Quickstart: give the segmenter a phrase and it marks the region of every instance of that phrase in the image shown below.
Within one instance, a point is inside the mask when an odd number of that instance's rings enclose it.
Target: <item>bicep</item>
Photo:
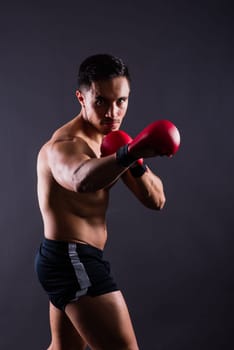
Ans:
[[[69,190],[74,190],[74,185],[72,179],[74,173],[76,169],[80,167],[82,163],[86,161],[91,158],[84,152],[83,146],[78,143],[70,141],[66,141],[62,142],[56,142],[52,144],[49,150],[49,165],[53,176],[56,181],[62,186]]]

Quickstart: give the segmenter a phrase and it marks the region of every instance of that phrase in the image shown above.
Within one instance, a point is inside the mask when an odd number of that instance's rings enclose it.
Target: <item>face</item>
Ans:
[[[128,105],[128,101],[130,90],[129,84],[128,80],[124,77],[117,77],[112,79],[108,80],[93,82],[89,90],[85,90],[84,92],[77,91],[76,94],[78,99],[81,104],[82,108],[82,112],[83,118],[87,121],[99,132],[105,135],[111,131],[118,130],[126,113]]]

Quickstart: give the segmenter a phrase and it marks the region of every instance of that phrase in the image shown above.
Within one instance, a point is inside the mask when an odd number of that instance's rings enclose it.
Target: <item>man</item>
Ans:
[[[80,66],[76,96],[82,108],[78,115],[56,131],[51,138],[41,149],[38,156],[38,198],[44,225],[44,239],[36,259],[36,267],[39,279],[50,299],[50,322],[52,338],[49,350],[74,350],[85,349],[88,343],[91,349],[110,350],[138,350],[138,345],[125,301],[110,273],[109,263],[103,260],[103,251],[107,237],[107,233],[105,217],[108,204],[109,189],[120,177],[126,185],[145,206],[156,210],[164,208],[165,199],[162,182],[154,173],[137,158],[152,156],[152,151],[147,148],[141,152],[133,144],[132,151],[127,150],[128,146],[119,147],[112,135],[119,135],[123,137],[122,144],[127,144],[131,147],[131,139],[126,135],[122,136],[118,131],[127,111],[130,88],[130,79],[128,69],[121,59],[108,55],[95,55],[86,59]],[[114,153],[109,148],[114,147]]]

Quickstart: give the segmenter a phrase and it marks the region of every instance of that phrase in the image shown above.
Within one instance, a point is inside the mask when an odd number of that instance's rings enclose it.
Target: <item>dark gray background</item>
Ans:
[[[233,349],[234,240],[233,233],[233,114],[233,43],[233,13],[231,1],[126,1],[55,1],[28,3],[10,1],[0,6],[0,32],[1,54],[0,58],[1,158],[1,211],[0,215],[1,235],[0,274],[1,278],[0,297],[0,348],[5,350],[18,349],[44,350],[49,342],[47,299],[34,274],[34,255],[44,234],[36,196],[36,158],[38,150],[56,128],[76,115],[80,108],[75,100],[76,76],[79,64],[87,55],[106,52],[121,56],[129,65],[133,80],[130,106],[123,128],[133,136],[149,123],[157,119],[170,119],[179,127],[182,139],[181,149],[173,159],[151,159],[148,163],[163,180],[168,202],[162,212],[154,212],[143,207],[121,183],[113,189],[108,218],[109,234],[106,257],[111,259],[114,273],[127,300],[141,348],[145,350]]]

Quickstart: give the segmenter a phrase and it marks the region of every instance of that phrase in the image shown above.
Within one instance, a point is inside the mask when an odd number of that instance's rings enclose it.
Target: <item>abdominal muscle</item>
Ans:
[[[102,190],[92,193],[81,194],[71,191],[69,191],[60,186],[55,180],[50,179],[50,181],[39,181],[38,186],[39,203],[44,225],[44,234],[47,239],[74,242],[79,242],[89,244],[103,250],[107,237],[107,232],[105,216],[108,203],[109,195],[107,190]]]
[[[105,223],[97,220],[96,224],[90,220],[84,219],[77,216],[72,216],[69,214],[64,213],[58,217],[54,214],[45,217],[44,221],[45,233],[45,238],[55,240],[71,242],[87,244],[94,246],[100,249],[104,249],[105,244],[107,239],[107,232]]]

